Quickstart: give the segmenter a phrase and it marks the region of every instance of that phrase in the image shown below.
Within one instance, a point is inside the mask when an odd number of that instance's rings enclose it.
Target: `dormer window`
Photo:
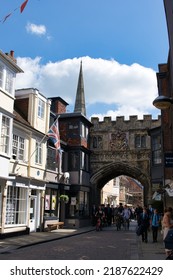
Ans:
[[[43,120],[44,116],[44,105],[45,105],[44,101],[39,98],[38,103],[38,117],[42,118]]]

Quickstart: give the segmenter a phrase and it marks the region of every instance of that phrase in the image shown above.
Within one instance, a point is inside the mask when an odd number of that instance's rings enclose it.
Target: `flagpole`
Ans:
[[[28,163],[30,161],[32,157],[35,153],[37,151],[37,147],[30,156],[28,160]],[[48,137],[46,133],[39,143],[39,145],[43,142],[46,137]],[[49,130],[51,129],[51,128],[57,120],[59,117],[58,115],[55,120],[51,126]]]

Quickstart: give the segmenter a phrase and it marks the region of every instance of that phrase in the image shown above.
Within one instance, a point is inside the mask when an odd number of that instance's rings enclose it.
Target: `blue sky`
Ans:
[[[143,114],[152,114],[154,118],[160,112],[153,108],[152,101],[157,95],[157,86],[155,73],[158,69],[158,64],[167,62],[168,50],[168,39],[163,0],[55,0],[29,0],[22,14],[19,8],[25,0],[0,0],[0,30],[1,38],[0,49],[4,52],[14,51],[19,65],[26,72],[17,76],[16,88],[36,87],[46,96],[62,96],[69,104],[68,111],[73,111],[80,63],[82,58],[83,66],[86,106],[88,117],[95,115],[101,118],[109,114],[113,119],[118,115],[124,115],[127,119],[129,115],[137,115],[141,118]],[[3,24],[3,20],[10,12],[11,14]]]

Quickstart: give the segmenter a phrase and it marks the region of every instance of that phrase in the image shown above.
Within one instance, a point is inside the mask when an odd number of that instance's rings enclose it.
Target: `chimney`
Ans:
[[[10,52],[10,55],[13,59],[14,57],[14,51],[12,49]]]
[[[14,56],[14,51],[12,50],[11,49],[10,53],[5,53],[8,57],[12,59],[16,64],[17,62],[17,61]]]

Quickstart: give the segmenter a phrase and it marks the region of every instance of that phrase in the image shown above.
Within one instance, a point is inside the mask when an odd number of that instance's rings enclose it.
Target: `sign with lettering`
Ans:
[[[165,167],[173,167],[173,153],[171,152],[169,153],[165,153],[164,157],[165,163]]]

